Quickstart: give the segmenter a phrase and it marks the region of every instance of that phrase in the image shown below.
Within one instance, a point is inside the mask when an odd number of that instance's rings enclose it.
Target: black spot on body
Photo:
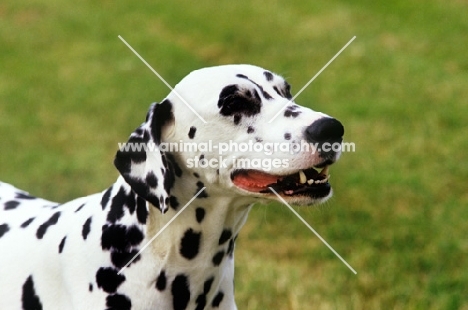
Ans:
[[[214,281],[214,277],[212,277],[210,278],[204,282],[204,293],[207,294],[208,294]]]
[[[228,241],[231,237],[232,235],[232,231],[229,229],[224,229],[219,239],[219,245],[221,245]]]
[[[196,178],[200,178],[199,174],[195,172],[193,174]]]
[[[205,187],[204,183],[200,181],[199,180],[196,184],[197,188],[195,192],[195,194],[196,194]],[[206,192],[206,188],[196,197],[199,198],[207,198],[208,196],[208,194]]]
[[[16,193],[15,196],[15,198],[19,199],[32,200],[33,200],[37,198],[26,193]]]
[[[85,205],[86,204],[83,204],[75,210],[75,213],[79,212]]]
[[[123,207],[126,202],[127,196],[123,187],[121,187],[118,192],[112,199],[112,200],[109,212],[108,211],[107,221],[114,223],[118,220],[124,215],[124,211]]]
[[[112,189],[112,187],[110,187],[110,188],[106,190],[102,197],[101,202],[102,210],[104,210],[107,205],[107,204],[109,200]],[[76,212],[84,206],[83,204]]]
[[[205,216],[205,210],[203,208],[199,207],[197,207],[195,213],[196,211],[196,219],[198,223],[201,223],[203,220]]]
[[[106,301],[106,306],[109,307],[105,310],[130,310],[131,308],[131,301],[127,296],[119,294],[115,294],[107,296]]]
[[[177,197],[173,196],[170,196],[169,199],[169,203],[172,209],[177,210],[178,205],[179,207],[179,201],[178,203]]]
[[[7,201],[4,205],[4,210],[11,210],[17,208],[20,204],[20,202],[16,201]]]
[[[102,249],[107,250],[127,251],[132,247],[140,244],[144,237],[142,231],[136,226],[132,226],[128,227],[123,225],[104,225],[102,230],[101,241],[101,245]]]
[[[142,224],[146,224],[147,217],[148,215],[147,205],[146,201],[142,198],[143,197],[137,196],[137,198],[136,205],[137,203],[136,209],[136,213],[138,221],[138,222]]]
[[[173,298],[173,306],[174,310],[184,310],[186,309],[190,299],[190,295],[189,284],[187,276],[183,275],[177,275],[172,283],[171,291]]]
[[[32,222],[35,218],[33,217],[27,220],[23,223],[22,223],[20,227],[23,228],[27,228]]]
[[[0,227],[0,238],[7,233],[10,229],[8,225],[6,224],[1,224]]]
[[[160,291],[162,291],[166,288],[167,282],[167,280],[166,275],[164,270],[162,271],[161,271],[156,281],[156,285],[155,283],[156,288]]]
[[[233,239],[231,239],[230,241],[229,239],[229,243],[227,251],[227,255],[231,258],[233,258],[233,254],[234,248],[235,243]]]
[[[221,303],[223,299],[224,295],[225,294],[221,291],[220,290],[214,298],[212,302],[212,307],[217,308]]]
[[[108,293],[115,293],[118,288],[125,280],[125,276],[121,274],[118,274],[118,270],[113,268],[107,267],[101,267],[96,274],[96,282],[99,288]]]
[[[131,261],[132,261],[130,265],[139,261],[141,257],[138,253],[139,251],[135,249],[135,250],[120,252],[122,251],[112,251],[111,254],[111,260],[114,266],[118,268],[122,268],[126,265]]]
[[[58,248],[60,254],[61,253],[63,252],[64,244],[65,246],[66,237],[65,235],[61,241]]]
[[[201,237],[201,232],[194,232],[192,228],[189,228],[184,234],[184,235],[181,240],[180,249],[180,254],[184,257],[190,260],[191,259],[195,258],[196,256],[199,252]]]
[[[219,266],[221,263],[225,254],[224,250],[220,250],[222,251],[217,252],[214,256],[212,260],[212,261],[215,266]]]
[[[90,282],[89,284],[89,285],[88,289],[90,293],[91,292],[93,291],[93,286]]]
[[[291,134],[289,133],[285,133],[284,136],[285,140],[290,140],[291,138]]]
[[[204,288],[203,293],[198,296],[196,300],[196,306],[197,304],[196,310],[204,310],[207,302],[207,295],[209,292],[213,283],[214,279],[214,277],[211,277],[204,282]]]
[[[34,284],[32,277],[33,276],[29,276],[23,285],[22,290],[22,298],[21,296],[22,306],[23,310],[43,310],[42,305],[40,300],[35,291]]]
[[[192,126],[191,125],[188,135],[190,139],[193,139],[194,138],[196,131],[196,127]]]
[[[255,130],[252,126],[248,126],[247,130],[247,134],[248,132],[249,134],[254,132]]]
[[[82,232],[82,236],[84,240],[86,240],[88,235],[90,232],[91,227],[92,217],[89,217],[83,225]]]
[[[45,234],[50,226],[56,225],[60,216],[60,212],[56,212],[45,222],[39,226],[37,231],[36,234],[36,235],[38,239],[42,239]]]

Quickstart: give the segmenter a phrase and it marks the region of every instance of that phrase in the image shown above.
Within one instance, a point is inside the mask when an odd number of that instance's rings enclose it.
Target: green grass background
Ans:
[[[140,1],[128,1],[3,0],[0,4],[0,179],[52,200],[61,201],[96,192],[111,184],[117,177],[112,161],[116,148],[143,119],[148,105],[167,96],[168,90],[116,36],[121,35],[173,85],[190,71],[201,67],[229,63],[253,63],[284,75],[297,91],[354,35],[358,37],[296,101],[339,118],[346,127],[345,140],[356,143],[356,152],[344,154],[331,171],[335,195],[325,206],[298,209],[300,213],[359,272],[355,276],[288,210],[279,204],[255,207],[239,239],[236,252],[236,293],[239,309],[468,309],[468,157],[467,117],[468,113],[468,4],[465,0],[327,1]]]

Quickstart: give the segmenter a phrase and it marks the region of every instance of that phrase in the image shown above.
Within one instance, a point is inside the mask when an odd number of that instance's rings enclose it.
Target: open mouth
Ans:
[[[325,166],[320,172],[313,168],[304,169],[292,174],[283,176],[270,174],[257,170],[236,170],[231,175],[232,182],[238,187],[251,192],[262,193],[272,193],[270,187],[283,196],[304,196],[314,198],[322,198],[328,196],[331,190],[331,186],[328,182],[329,177],[328,170],[329,166]]]

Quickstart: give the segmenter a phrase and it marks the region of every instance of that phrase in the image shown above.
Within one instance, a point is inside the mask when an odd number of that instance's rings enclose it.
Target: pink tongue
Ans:
[[[278,178],[277,176],[272,175],[258,171],[249,171],[246,173],[240,173],[234,177],[233,183],[242,188],[248,190],[253,191],[260,190],[264,189],[267,185],[277,182]]]

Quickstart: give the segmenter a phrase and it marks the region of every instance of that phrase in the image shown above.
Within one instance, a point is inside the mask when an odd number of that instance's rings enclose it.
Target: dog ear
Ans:
[[[114,164],[124,179],[137,194],[155,206],[163,213],[167,211],[170,203],[170,191],[174,183],[175,175],[181,173],[170,154],[166,154],[160,149],[162,131],[168,127],[174,125],[174,116],[172,110],[172,103],[167,99],[159,104],[155,103],[150,108],[146,117],[146,121],[131,134],[128,141],[118,149],[114,160]]]

